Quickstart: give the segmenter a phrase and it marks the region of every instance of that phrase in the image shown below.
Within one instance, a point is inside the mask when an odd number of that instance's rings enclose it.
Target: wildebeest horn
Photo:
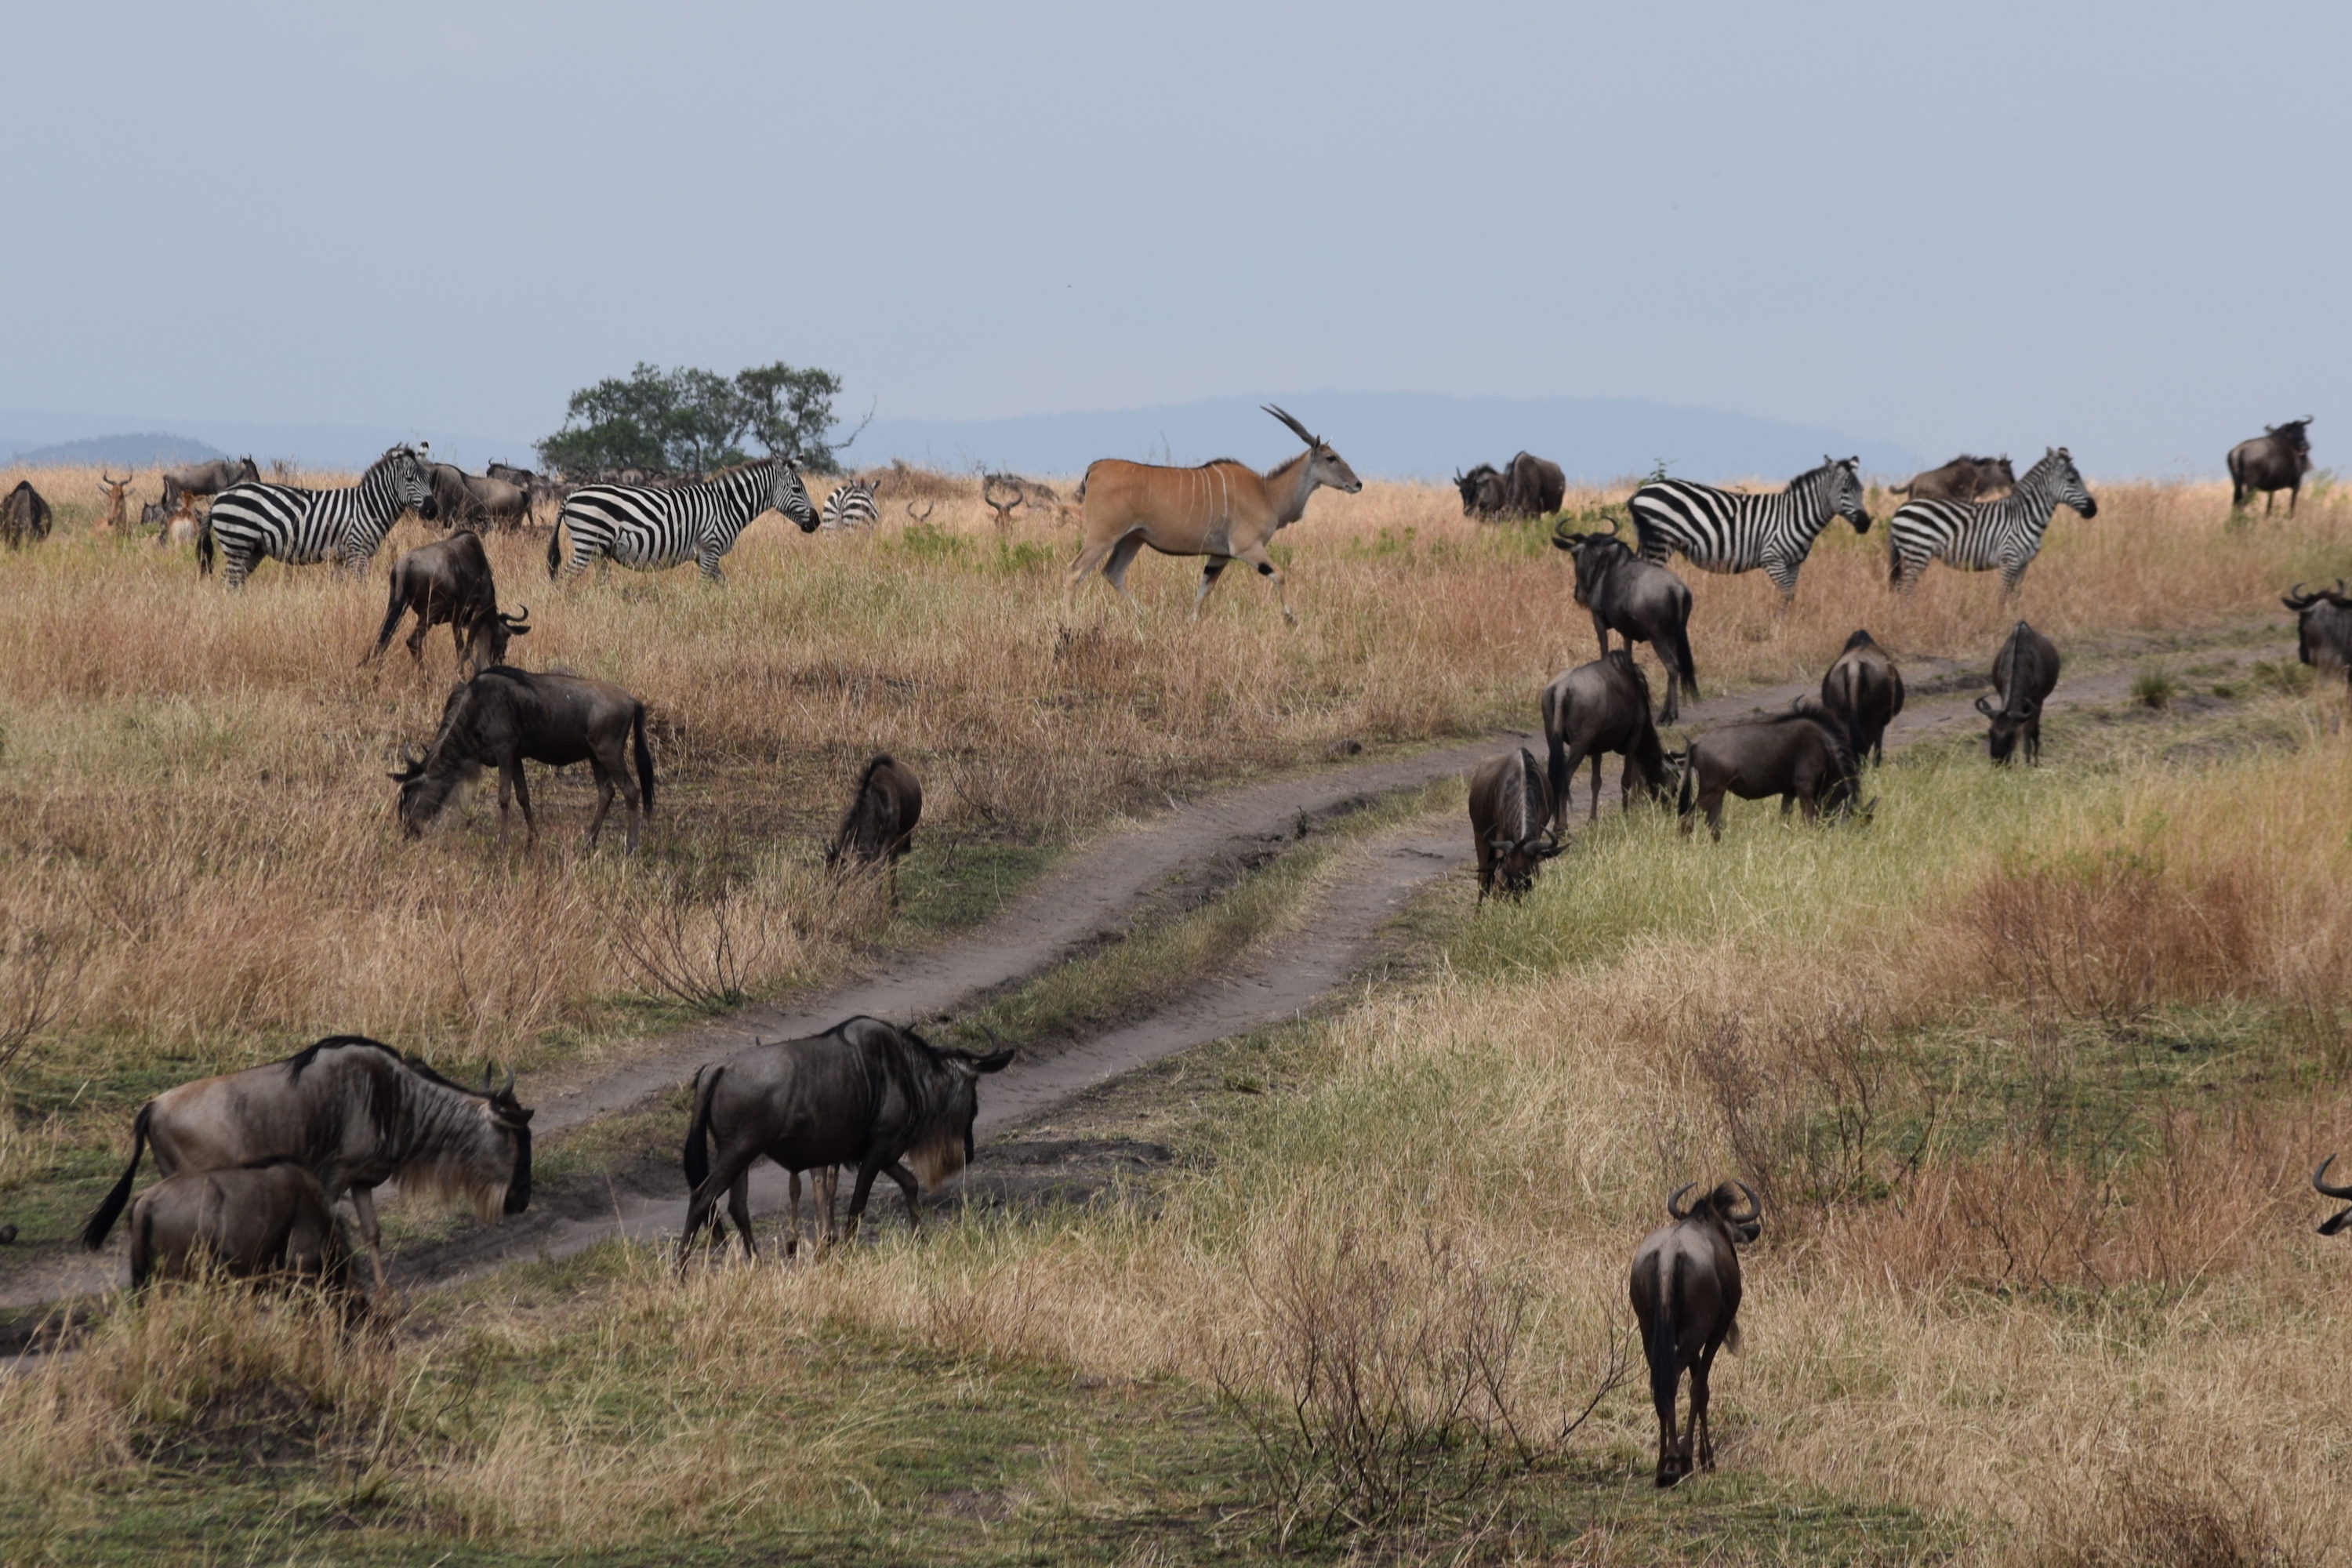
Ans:
[[[507,1072],[505,1086],[498,1092],[509,1099],[512,1099],[516,1082],[516,1077],[510,1067]]]
[[[1297,419],[1276,405],[1262,405],[1263,409],[1284,424],[1296,435],[1313,447],[1321,447],[1324,444],[1320,438],[1311,433]]]
[[[1677,1221],[1688,1217],[1688,1210],[1678,1205],[1680,1198],[1696,1185],[1696,1183],[1686,1183],[1670,1194],[1668,1207],[1670,1215]]]
[[[422,771],[425,759],[414,753],[414,747],[408,742],[403,742],[400,748],[400,767],[387,774],[393,781],[405,783],[417,776]]]
[[[530,613],[528,605],[520,605],[517,613],[510,616],[502,614],[502,617],[511,626],[520,626],[528,621]]]
[[[2336,1155],[2330,1154],[2315,1170],[2312,1178],[2312,1184],[2315,1191],[2326,1196],[2341,1199],[2352,1199],[2352,1185],[2330,1186],[2322,1180]]]
[[[1752,1223],[1760,1217],[1760,1201],[1753,1190],[1745,1182],[1733,1182],[1748,1198],[1748,1206],[1746,1214],[1724,1216],[1735,1224]]]
[[[1977,711],[1988,718],[1999,717],[1999,713],[1992,706],[1990,698],[1980,695],[1976,700],[1975,707]]]

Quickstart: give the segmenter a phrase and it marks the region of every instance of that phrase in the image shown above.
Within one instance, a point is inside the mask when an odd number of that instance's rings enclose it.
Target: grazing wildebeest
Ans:
[[[1883,763],[1883,736],[1891,721],[1903,710],[1905,689],[1899,668],[1866,630],[1855,630],[1822,683],[1822,704],[1846,725],[1848,743],[1858,763],[1872,755]]]
[[[388,605],[375,644],[362,663],[375,659],[388,647],[403,615],[413,609],[417,620],[405,643],[414,659],[421,662],[421,646],[432,625],[447,624],[451,627],[462,672],[470,676],[492,666],[504,665],[510,637],[529,633],[527,605],[511,616],[498,610],[493,574],[478,535],[463,531],[404,553],[391,570]]]
[[[1801,698],[1789,713],[1715,730],[1694,740],[1687,750],[1679,802],[1680,827],[1685,835],[1693,829],[1696,810],[1705,810],[1713,837],[1720,840],[1723,800],[1727,793],[1751,800],[1780,795],[1783,818],[1800,803],[1809,822],[1825,809],[1840,815],[1870,807],[1859,805],[1859,767],[1843,722],[1817,703]]]
[[[1989,698],[1979,696],[1974,707],[1991,721],[1988,735],[1989,752],[1994,764],[2008,764],[2021,738],[2029,765],[2038,765],[2040,748],[2040,720],[2043,705],[2059,679],[2062,660],[2053,644],[2021,619],[1996,655],[1991,677],[2000,701],[1998,709]]]
[[[1996,458],[1962,454],[1941,467],[1916,474],[1906,484],[1889,487],[1890,492],[1918,500],[1973,501],[1991,499],[1995,494],[2013,487],[2015,479],[2011,459],[2005,455]]]
[[[0,543],[11,549],[45,540],[52,530],[53,509],[28,480],[21,480],[0,502]]]
[[[215,495],[240,483],[259,482],[258,468],[250,455],[234,461],[225,458],[187,465],[163,474],[163,503],[168,508],[175,508],[184,495],[204,497]]]
[[[127,476],[120,479],[112,479],[102,467],[100,487],[107,499],[105,514],[93,528],[93,533],[110,534],[118,530],[128,532],[127,504],[129,489],[133,477]]]
[[[896,863],[905,855],[921,814],[923,795],[919,779],[910,768],[886,753],[872,757],[862,773],[850,804],[824,856],[827,868],[866,867],[884,861],[889,868],[892,900],[896,903]]]
[[[278,1157],[299,1161],[316,1176],[330,1204],[350,1195],[381,1287],[383,1276],[373,1189],[395,1179],[404,1191],[468,1203],[481,1218],[521,1213],[530,1201],[530,1110],[515,1100],[511,1074],[505,1087],[492,1091],[487,1070],[482,1090],[464,1089],[380,1042],[354,1035],[322,1038],[285,1060],[184,1084],[145,1102],[133,1122],[134,1146],[129,1165],[81,1229],[83,1246],[98,1250],[128,1201],[142,1153],[152,1143],[161,1174],[224,1169]]]
[[[2330,1154],[2315,1171],[2311,1181],[2315,1190],[2323,1195],[2341,1200],[2352,1198],[2352,1185],[2332,1186],[2325,1183],[2324,1176],[2336,1156]],[[2322,1223],[2317,1228],[2321,1235],[2335,1236],[2352,1222],[2352,1208],[2346,1208]]]
[[[934,1047],[912,1031],[861,1015],[820,1035],[754,1047],[697,1074],[693,1116],[683,1152],[683,1167],[693,1192],[677,1259],[681,1271],[706,1225],[725,1233],[717,1205],[723,1194],[747,1255],[754,1253],[748,1194],[750,1168],[763,1155],[792,1173],[851,1164],[857,1172],[848,1209],[847,1233],[854,1237],[875,1177],[886,1173],[902,1189],[911,1225],[919,1226],[920,1188],[935,1187],[962,1169],[971,1156],[979,1076],[1001,1070],[1013,1058],[1009,1048],[986,1057]],[[797,1204],[787,1255],[797,1249]]]
[[[492,525],[518,529],[531,521],[533,499],[530,489],[493,476],[479,476],[465,475],[466,489],[477,515]]]
[[[1679,716],[1678,689],[1696,700],[1699,693],[1686,627],[1693,599],[1688,586],[1669,569],[1638,558],[1613,532],[1572,533],[1562,523],[1555,528],[1554,546],[1570,553],[1574,563],[1574,600],[1590,610],[1601,655],[1609,653],[1612,630],[1623,636],[1628,654],[1634,641],[1648,641],[1666,669],[1666,689],[1661,717],[1670,723]]]
[[[2344,580],[2339,578],[2332,590],[2322,587],[2305,595],[2299,583],[2282,600],[2283,605],[2298,615],[2298,654],[2300,661],[2322,671],[2330,670],[2352,679],[2352,597],[2347,597]]]
[[[145,1190],[130,1207],[129,1282],[135,1289],[153,1279],[192,1278],[209,1267],[237,1279],[285,1274],[342,1292],[352,1289],[351,1258],[324,1189],[310,1167],[299,1159],[280,1156],[225,1169],[179,1171]]]
[[[572,675],[531,672],[496,665],[451,690],[434,743],[422,758],[403,748],[403,767],[388,775],[400,784],[398,814],[404,836],[415,837],[438,816],[457,790],[490,766],[499,770],[499,836],[505,837],[509,797],[520,800],[530,846],[536,843],[535,819],[521,763],[528,759],[558,767],[589,762],[598,788],[598,803],[587,834],[593,849],[618,787],[627,805],[627,845],[632,853],[638,847],[641,816],[649,817],[655,805],[655,770],[646,734],[646,707],[631,694],[609,682]],[[633,737],[636,772],[633,778],[627,764]]]
[[[1643,559],[1663,566],[1676,550],[1700,570],[1738,574],[1761,568],[1779,589],[1784,605],[1793,597],[1800,570],[1819,535],[1833,517],[1846,518],[1857,534],[1866,534],[1872,524],[1858,471],[1858,458],[1825,458],[1822,466],[1792,479],[1783,490],[1763,494],[1740,493],[1685,480],[1661,479],[1643,485],[1628,500]]]
[[[1663,801],[1672,791],[1662,745],[1652,716],[1646,679],[1632,659],[1630,647],[1606,652],[1601,659],[1563,672],[1542,692],[1541,710],[1549,752],[1549,781],[1555,828],[1566,826],[1575,770],[1589,756],[1592,767],[1591,820],[1598,818],[1603,754],[1614,752],[1626,757],[1621,787],[1628,810],[1641,798]]]
[[[1529,889],[1543,861],[1559,853],[1561,847],[1549,831],[1555,814],[1552,792],[1533,756],[1523,747],[1486,761],[1475,773],[1469,788],[1468,808],[1476,858],[1480,905],[1500,881],[1500,896],[1517,897]]]
[[[1480,463],[1465,473],[1456,471],[1453,479],[1461,495],[1465,517],[1493,518],[1503,516],[1508,495],[1507,478],[1491,464]]]
[[[1349,495],[1361,491],[1361,482],[1337,452],[1282,409],[1269,405],[1265,409],[1308,444],[1306,451],[1262,475],[1234,458],[1218,458],[1193,468],[1169,468],[1106,458],[1091,464],[1076,493],[1085,509],[1085,546],[1068,573],[1066,601],[1096,569],[1124,597],[1124,577],[1136,554],[1146,545],[1165,555],[1206,557],[1196,595],[1194,616],[1225,568],[1239,558],[1274,583],[1286,623],[1295,624],[1284,578],[1265,547],[1280,529],[1300,519],[1315,489],[1327,485]]]
[[[2270,515],[2274,503],[2274,491],[2282,488],[2290,489],[2290,518],[2294,518],[2302,477],[2312,468],[2307,431],[2312,416],[2308,416],[2276,426],[2265,426],[2266,435],[2240,443],[2228,453],[2227,466],[2232,480],[2232,510],[2244,507],[2257,490],[2265,495],[2265,516]]]
[[[1754,1240],[1759,1233],[1760,1205],[1751,1189],[1737,1182],[1722,1184],[1684,1209],[1678,1202],[1696,1184],[1686,1184],[1669,1196],[1670,1224],[1653,1231],[1637,1248],[1631,1273],[1630,1296],[1644,1350],[1660,1430],[1654,1481],[1661,1488],[1675,1484],[1696,1469],[1714,1469],[1708,1414],[1710,1369],[1719,1348],[1739,1349],[1737,1316],[1743,1293],[1736,1247]],[[1690,1422],[1678,1432],[1675,1407],[1684,1371],[1691,1377]],[[1742,1194],[1748,1202],[1744,1212],[1738,1206]]]

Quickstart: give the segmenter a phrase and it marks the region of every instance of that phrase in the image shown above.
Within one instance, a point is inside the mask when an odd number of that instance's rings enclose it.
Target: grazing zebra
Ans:
[[[565,571],[561,545],[566,529],[572,542],[568,572],[575,576],[601,555],[635,570],[664,570],[694,557],[706,580],[724,581],[719,563],[751,520],[772,508],[788,516],[805,534],[818,528],[818,518],[792,458],[768,458],[724,471],[704,481],[663,488],[600,484],[580,488],[564,502],[547,550],[547,565],[551,579]]]
[[[879,520],[875,481],[864,480],[842,484],[831,491],[823,505],[822,526],[826,529],[861,528],[872,525]]]
[[[197,556],[201,575],[212,573],[215,545],[226,557],[224,578],[228,586],[239,587],[263,558],[274,558],[292,566],[317,563],[333,554],[345,569],[356,571],[372,557],[397,519],[412,509],[429,521],[438,514],[432,495],[429,456],[404,445],[389,449],[348,489],[310,489],[256,480],[234,484],[217,494],[197,534]]]
[[[2053,448],[2017,481],[2010,496],[1991,502],[1909,501],[1896,510],[1889,523],[1890,584],[1904,590],[1915,584],[1929,562],[1937,558],[1966,572],[2001,569],[2005,592],[2013,592],[2037,553],[2056,504],[2068,505],[2086,520],[2096,516],[2096,506],[2065,447]]]
[[[1688,481],[1661,480],[1642,486],[1628,501],[1644,560],[1664,566],[1677,549],[1696,567],[1713,573],[1738,574],[1762,567],[1786,600],[1793,596],[1800,570],[1819,534],[1833,516],[1848,519],[1857,534],[1866,533],[1872,523],[1857,473],[1858,458],[1825,459],[1822,466],[1796,478],[1780,492],[1758,495],[1734,492]]]

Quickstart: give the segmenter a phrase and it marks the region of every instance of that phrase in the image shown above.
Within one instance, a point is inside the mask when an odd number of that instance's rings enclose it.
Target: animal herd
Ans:
[[[1468,799],[1480,898],[1523,894],[1564,847],[1578,770],[1591,767],[1591,821],[1600,816],[1602,758],[1622,756],[1626,808],[1674,801],[1685,835],[1702,814],[1719,839],[1726,798],[1781,798],[1782,814],[1869,817],[1861,780],[1906,701],[1900,668],[1866,630],[1855,630],[1811,697],[1781,712],[1710,729],[1669,752],[1658,731],[1700,693],[1689,637],[1694,594],[1666,565],[1675,552],[1706,572],[1763,571],[1790,596],[1814,540],[1832,520],[1871,528],[1854,458],[1831,459],[1768,496],[1657,479],[1631,496],[1634,538],[1555,527],[1601,654],[1550,680],[1538,699],[1546,756],[1517,746],[1476,769]],[[484,1218],[520,1213],[530,1201],[531,1113],[506,1083],[465,1087],[373,1038],[331,1035],[279,1061],[180,1086],[138,1110],[130,1163],[81,1228],[94,1251],[128,1209],[131,1283],[212,1269],[315,1279],[358,1303],[353,1265],[364,1249],[379,1296],[387,1287],[373,1193],[383,1183],[468,1205]],[[755,1045],[697,1072],[682,1163],[688,1203],[676,1263],[683,1270],[706,1231],[755,1250],[747,1184],[761,1157],[789,1173],[788,1256],[799,1247],[801,1177],[812,1176],[832,1242],[835,1173],[855,1170],[846,1223],[853,1237],[877,1176],[898,1184],[915,1225],[921,1195],[971,1160],[980,1081],[1013,1058],[936,1047],[911,1028],[860,1016],[814,1037]],[[528,607],[504,612],[480,538],[461,531],[399,557],[371,661],[413,615],[412,659],[434,626],[449,626],[462,679],[448,693],[429,748],[403,747],[396,816],[404,835],[420,835],[483,770],[498,772],[500,834],[512,801],[537,828],[523,763],[589,763],[599,793],[589,844],[619,798],[633,851],[655,806],[656,777],[645,703],[611,682],[509,665],[510,645],[531,630]],[[1185,468],[1102,459],[1076,491],[1085,533],[1065,595],[1097,573],[1118,592],[1140,550],[1203,559],[1194,610],[1235,560],[1269,580],[1286,619],[1296,619],[1267,544],[1322,486],[1353,493],[1362,483],[1330,445],[1281,408],[1267,408],[1307,448],[1265,474],[1230,458]],[[469,477],[396,447],[347,489],[314,490],[261,481],[249,458],[168,474],[162,517],[190,516],[190,497],[213,497],[194,532],[203,569],[220,555],[235,585],[261,561],[364,563],[404,512],[491,525],[522,519],[546,483],[523,470]],[[1628,1283],[1658,1419],[1657,1485],[1712,1468],[1708,1375],[1717,1352],[1738,1344],[1739,1251],[1761,1234],[1760,1203],[1746,1185],[1727,1182],[1687,1202],[1685,1185],[1635,1253]],[[873,522],[873,486],[846,484],[814,506],[794,462],[779,456],[693,481],[627,473],[565,491],[546,558],[551,578],[602,562],[654,570],[692,561],[712,580],[746,523],[773,509],[807,531]],[[2021,478],[2006,459],[1966,457],[1911,479],[1889,524],[1892,582],[1907,587],[1934,559],[2019,582],[2056,506],[2097,510],[2065,449],[2052,448]],[[1992,762],[2040,762],[2040,720],[2062,671],[2057,647],[2021,619],[1994,654],[1991,695],[1978,699]],[[912,770],[886,753],[865,765],[824,857],[829,867],[896,868],[921,816],[923,787]],[[1454,476],[1468,516],[1545,516],[1565,494],[1559,468],[1526,454]],[[2233,503],[2286,488],[2292,513],[2309,459],[2305,418],[2232,450]],[[2288,594],[2305,662],[2352,668],[2352,603],[2342,584]],[[52,526],[49,505],[26,482],[0,502],[0,540],[36,543]],[[1665,668],[1659,710],[1632,649],[1646,642]],[[122,526],[129,484],[107,477],[110,525]],[[138,1169],[150,1148],[161,1179],[131,1201]],[[2311,1180],[2320,1194],[2352,1200],[2322,1163]],[[1684,1373],[1692,1384],[1688,1422],[1676,1417]],[[2330,1236],[2352,1222],[2349,1207],[2320,1226]]]

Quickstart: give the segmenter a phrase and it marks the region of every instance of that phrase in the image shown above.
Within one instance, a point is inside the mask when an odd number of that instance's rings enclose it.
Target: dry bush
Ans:
[[[2212,1455],[2196,1455],[2192,1460],[2145,1453],[2113,1458],[2103,1473],[2054,1477],[2042,1488],[2013,1557],[2036,1568],[2292,1568],[2323,1560],[2298,1548],[2297,1531],[2276,1501],[2236,1464],[2217,1465]]]

